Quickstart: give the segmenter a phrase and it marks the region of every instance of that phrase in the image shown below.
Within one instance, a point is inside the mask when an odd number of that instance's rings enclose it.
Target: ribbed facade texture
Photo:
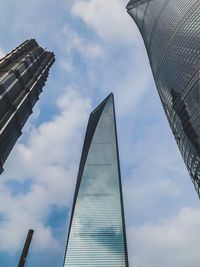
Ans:
[[[0,174],[3,170],[3,165],[14,145],[19,137],[22,133],[22,129],[25,123],[32,112],[33,107],[37,101],[48,76],[49,70],[55,59],[54,54],[45,50],[37,44],[36,40],[32,39],[24,42],[10,53],[0,60]]]
[[[117,141],[113,96],[111,94],[91,113],[88,124],[80,164],[70,224],[65,257],[64,262],[64,267],[128,267],[128,261],[124,217],[121,182]]]
[[[191,177],[198,195],[200,196],[200,131],[199,86],[200,38],[200,0],[131,0],[127,6],[128,11],[136,23],[142,35],[148,54],[150,63],[158,91],[160,97],[170,125],[181,153]]]

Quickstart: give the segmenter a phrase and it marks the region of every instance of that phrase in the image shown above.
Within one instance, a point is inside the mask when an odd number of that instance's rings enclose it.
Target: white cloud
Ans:
[[[182,208],[177,216],[160,222],[159,224],[153,225],[144,225],[137,227],[133,227],[128,230],[129,249],[134,252],[130,254],[131,266],[160,267],[158,266],[166,267],[170,266],[183,267],[199,267],[200,257],[199,250],[200,244],[200,240],[198,235],[200,222],[200,209]]]
[[[145,95],[150,90],[156,90],[154,85],[152,81],[152,75],[150,71],[150,67],[148,64],[148,59],[146,55],[141,48],[143,45],[142,41],[140,40],[137,45],[134,45],[125,51],[124,49],[119,49],[121,48],[116,46],[114,50],[112,45],[105,45],[104,50],[104,56],[94,64],[90,64],[86,62],[87,69],[87,73],[89,77],[93,84],[94,88],[98,87],[106,96],[111,91],[114,93],[116,102],[116,108],[119,112],[118,115],[126,115],[132,111],[132,117],[136,115],[136,111],[140,109],[140,104],[142,100]]]
[[[76,0],[71,7],[71,13],[76,17],[80,18],[86,24],[89,29],[93,29],[104,42],[99,41],[104,52],[103,56],[93,64],[86,59],[85,65],[86,65],[87,74],[94,87],[98,86],[105,94],[108,93],[108,87],[115,95],[116,105],[120,115],[128,114],[129,112],[137,109],[140,102],[147,90],[153,87],[152,78],[147,56],[143,49],[144,45],[142,39],[136,26],[126,11],[125,2],[120,0],[100,0]]]
[[[67,25],[64,25],[60,32],[59,32],[55,34],[55,38],[59,47],[60,51],[62,51],[62,57],[58,58],[57,58],[59,62],[61,69],[68,72],[72,72],[75,68],[74,63],[74,56],[75,56],[77,52],[85,61],[91,60],[91,61],[103,56],[103,50],[101,45],[88,39],[81,37],[79,33],[75,30]]]
[[[0,243],[0,250],[4,250],[13,251],[19,249],[19,244],[23,244],[27,229],[32,228],[36,230],[35,235],[35,245],[34,249],[39,250],[48,248],[56,250],[59,246],[59,242],[52,237],[51,229],[45,224],[51,212],[51,208],[55,206],[65,207],[69,204],[69,200],[72,195],[77,173],[77,164],[80,153],[80,147],[82,142],[80,130],[86,125],[90,104],[89,99],[85,99],[78,94],[74,89],[68,88],[65,95],[57,101],[57,105],[61,113],[53,118],[53,119],[43,123],[32,131],[28,139],[27,144],[17,144],[11,154],[9,159],[5,165],[5,171],[1,177],[0,184],[0,202],[5,204],[0,206],[0,216],[2,217],[0,231],[0,239],[5,241]],[[30,187],[24,192],[13,194],[14,187],[11,183],[16,182],[21,184],[31,178]]]
[[[125,70],[123,75],[116,75],[117,79],[113,79],[113,83],[114,93],[116,90],[116,105],[118,106],[120,115],[128,114],[130,112],[134,110],[134,115],[136,111],[140,109],[140,104],[143,99],[144,95],[150,90],[156,90],[152,81],[152,77],[149,66],[147,64],[147,60],[146,55],[142,54],[140,49],[133,47],[132,49],[132,53],[130,53],[130,57],[126,65],[123,62]],[[136,62],[141,62],[137,66]],[[145,76],[140,74],[145,73]]]
[[[146,221],[154,222],[161,218],[165,218],[170,214],[175,214],[180,207],[191,204],[190,196],[196,197],[189,175],[185,167],[167,122],[157,118],[160,111],[160,109],[150,106],[154,103],[150,105],[146,104],[145,107],[140,107],[144,116],[139,116],[135,122],[129,128],[128,135],[126,132],[121,136],[123,144],[121,151],[121,155],[123,155],[125,170],[124,194],[124,199],[126,210],[128,224],[130,225],[134,224],[136,220],[140,223]],[[147,115],[148,113],[149,119],[147,119]],[[194,199],[193,204],[196,203]],[[151,101],[148,97],[147,99]]]
[[[81,54],[81,56],[86,57],[93,58],[98,57],[102,55],[102,49],[100,45],[96,43],[94,43],[81,37],[78,32],[77,32],[72,28],[67,25],[65,25],[57,35],[57,41],[60,47],[60,49],[64,51],[66,55],[72,56],[72,52],[77,52]]]
[[[84,77],[90,81],[88,91],[96,90],[97,86],[105,95],[112,91],[115,95],[116,105],[120,115],[124,115],[136,110],[142,98],[148,89],[152,87],[152,76],[148,65],[147,56],[141,48],[144,46],[138,32],[137,28],[132,20],[127,14],[124,1],[116,0],[107,1],[103,0],[99,1],[94,0],[90,1],[77,0],[70,3],[71,7],[71,13],[77,17],[82,19],[86,24],[88,29],[94,29],[99,36],[105,41],[103,43],[98,37],[94,43],[94,35],[88,34],[84,34],[84,38],[80,35],[78,27],[72,27],[65,25],[57,35],[56,39],[59,45],[61,51],[63,51],[62,58],[59,60],[61,68],[65,71],[69,71],[74,75],[78,75],[77,79],[82,78],[84,73]],[[75,51],[79,53],[84,61],[84,70],[74,65],[77,61],[74,62]],[[142,77],[141,73],[146,73]]]
[[[73,36],[70,37],[72,37],[71,41],[72,47],[73,45],[75,49],[77,49],[82,56],[89,57],[97,57],[101,55],[102,51],[100,45],[96,44],[94,44],[88,43],[75,32],[73,32]]]
[[[96,31],[98,35],[106,41],[108,41],[122,45],[128,45],[132,44],[135,39],[138,35],[138,31],[134,26],[126,11],[125,4],[122,0],[100,0],[102,1],[96,0],[89,0],[87,1],[83,0],[79,0],[74,3],[71,10],[72,14],[79,17],[90,27]]]
[[[62,69],[67,72],[71,72],[73,68],[73,67],[72,63],[66,60],[64,60],[61,58],[60,57],[59,63]]]

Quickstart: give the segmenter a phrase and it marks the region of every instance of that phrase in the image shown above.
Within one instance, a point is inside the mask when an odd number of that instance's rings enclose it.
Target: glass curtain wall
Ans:
[[[91,114],[89,121],[83,149],[79,172],[74,201],[67,243],[66,253],[64,261],[64,267],[78,267],[82,266],[103,267],[128,267],[125,228],[124,220],[119,163],[117,145],[115,119],[113,98],[112,94],[101,103]]]
[[[196,0],[131,0],[127,6],[128,11],[136,23],[142,35],[148,54],[151,66],[158,91],[161,100],[171,128],[196,190],[200,197],[200,116],[199,79],[200,47],[199,43],[200,31],[200,1]]]

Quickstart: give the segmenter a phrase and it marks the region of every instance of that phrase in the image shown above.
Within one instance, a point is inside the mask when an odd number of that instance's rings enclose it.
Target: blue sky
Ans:
[[[164,113],[153,80],[144,45],[135,24],[126,12],[127,1],[119,0],[67,0],[63,1],[49,0],[8,0],[2,0],[0,12],[0,53],[1,57],[26,39],[35,38],[40,45],[55,53],[56,59],[41,97],[23,131],[23,135],[19,140],[6,163],[4,172],[0,180],[0,267],[16,267],[28,228],[36,229],[26,267],[55,267],[62,266],[72,198],[77,174],[78,165],[89,113],[112,91],[115,97],[120,155],[127,228],[130,267],[166,267],[170,266],[183,267],[199,267],[200,257],[199,251],[200,243],[198,235],[200,220],[199,199],[194,189],[175,142]]]

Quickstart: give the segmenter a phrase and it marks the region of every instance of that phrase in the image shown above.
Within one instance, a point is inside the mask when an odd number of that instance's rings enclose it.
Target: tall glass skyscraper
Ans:
[[[0,174],[3,170],[3,165],[18,138],[22,133],[22,129],[25,123],[32,112],[33,107],[37,101],[47,78],[51,65],[55,62],[55,57],[53,53],[47,51],[40,47],[34,39],[26,41],[23,43],[0,60]]]
[[[161,100],[170,125],[181,153],[198,194],[200,197],[200,105],[199,91],[200,87],[199,83],[200,59],[200,0],[131,0],[127,6],[128,11],[136,23],[142,35],[148,54],[150,63],[158,91]]]
[[[128,267],[128,261],[126,239],[123,204],[118,150],[116,130],[115,116],[113,95],[111,94],[92,112],[90,116],[86,133],[79,169],[77,182],[74,199],[70,224],[67,242],[66,252],[64,260],[64,267],[116,267]]]

